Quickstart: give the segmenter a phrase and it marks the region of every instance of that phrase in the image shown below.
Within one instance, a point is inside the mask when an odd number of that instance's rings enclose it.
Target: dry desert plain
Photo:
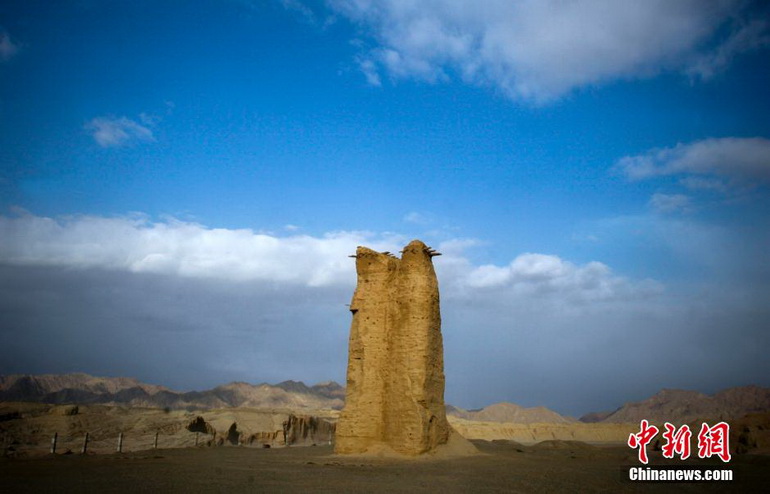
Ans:
[[[368,493],[387,492],[686,492],[768,492],[769,456],[742,455],[729,464],[737,480],[731,483],[633,484],[623,479],[622,467],[635,464],[635,458],[625,446],[599,447],[576,442],[547,441],[531,447],[508,441],[473,441],[481,454],[465,458],[408,460],[404,459],[336,456],[330,446],[273,448],[268,449],[238,446],[162,449],[121,454],[87,455],[61,455],[38,458],[5,458],[0,461],[0,485],[3,492],[364,492]],[[660,463],[659,454],[653,453],[651,463]]]
[[[280,427],[281,411],[229,409],[188,412],[101,406],[80,406],[77,415],[61,414],[72,407],[35,404],[11,405],[30,418],[0,422],[5,437],[17,437],[10,456],[0,457],[0,492],[404,492],[760,492],[770,492],[770,457],[767,452],[736,454],[728,465],[736,479],[730,483],[632,483],[624,478],[624,467],[639,466],[635,452],[617,440],[589,443],[592,424],[552,425],[488,424],[452,419],[455,428],[469,436],[508,435],[506,440],[472,439],[480,454],[465,457],[408,459],[335,455],[327,440],[302,441],[303,446],[262,448],[260,443],[213,446],[209,436],[201,433],[198,447],[194,445],[196,435],[185,426],[199,415],[218,430],[220,436],[234,420],[244,436],[252,430]],[[726,467],[719,459],[663,460],[659,451],[650,449],[651,464]],[[597,424],[605,439],[621,437],[623,424]],[[48,454],[51,430],[61,430],[57,455]],[[84,430],[90,430],[93,440],[86,455],[79,454]],[[117,430],[127,430],[123,453],[115,452]],[[156,430],[161,430],[158,449],[152,449],[152,439]],[[579,437],[584,440],[546,439],[550,437]],[[334,410],[326,417],[334,420]]]

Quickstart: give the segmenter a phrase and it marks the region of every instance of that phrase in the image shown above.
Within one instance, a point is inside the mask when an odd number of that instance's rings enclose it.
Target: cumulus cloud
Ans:
[[[104,148],[125,146],[139,142],[151,142],[155,140],[151,127],[157,122],[157,117],[153,117],[142,113],[141,118],[142,124],[126,117],[117,117],[111,116],[97,117],[85,124],[84,129],[89,132],[97,143]]]
[[[685,144],[678,144],[674,147],[651,150],[641,155],[624,157],[616,163],[616,169],[632,180],[640,180],[658,176],[676,175],[724,177],[740,183],[766,182],[770,180],[770,140],[763,138],[728,138],[712,138]],[[719,184],[711,180],[695,180],[683,182],[697,188],[718,188]]]
[[[154,223],[141,216],[133,218],[111,218],[84,216],[56,219],[27,215],[15,218],[0,217],[0,231],[6,240],[0,244],[0,259],[14,264],[31,265],[53,265],[86,268],[100,268],[236,281],[257,280],[314,286],[329,285],[350,279],[353,267],[346,256],[354,251],[356,245],[368,241],[375,247],[394,249],[398,244],[372,238],[365,233],[353,232],[332,233],[319,238],[302,235],[279,237],[247,230],[211,229],[198,224],[171,219]]]
[[[661,285],[651,280],[639,283],[633,283],[622,277],[613,274],[607,265],[595,261],[579,266],[553,255],[527,253],[518,256],[507,266],[484,265],[472,269],[467,277],[467,283],[470,287],[484,289],[492,288],[510,290],[518,297],[548,294],[556,294],[563,301],[597,301],[609,299],[630,298],[642,298],[652,295],[657,295],[662,289]]]
[[[496,87],[512,98],[539,103],[550,101],[580,87],[605,83],[620,79],[645,77],[665,69],[687,70],[704,78],[727,65],[736,54],[765,44],[767,25],[761,22],[748,23],[721,42],[714,39],[716,31],[725,24],[738,23],[743,15],[744,3],[730,0],[718,2],[652,0],[641,2],[631,0],[607,2],[598,0],[518,2],[494,0],[481,3],[464,0],[432,0],[420,2],[395,0],[385,2],[370,0],[329,0],[330,8],[358,25],[374,39],[374,45],[359,64],[370,83],[379,83],[380,79],[374,69],[378,68],[396,78],[411,77],[434,82],[456,75],[466,81]]]
[[[355,266],[348,257],[358,245],[366,245],[381,251],[397,251],[409,240],[399,235],[349,231],[334,232],[318,237],[293,233],[283,237],[247,230],[208,228],[199,224],[170,219],[154,223],[144,216],[111,218],[83,216],[56,219],[25,214],[15,217],[0,217],[0,261],[14,265],[94,268],[241,282],[258,281],[308,287],[349,286],[355,281]],[[466,257],[465,250],[479,243],[471,239],[456,239],[443,242],[437,246],[444,254],[438,266],[448,290],[458,294],[476,290],[502,289],[501,296],[523,296],[551,294],[573,301],[586,301],[648,294],[650,282],[636,283],[614,275],[606,265],[595,261],[579,267],[556,256],[537,254],[522,254],[506,266],[485,265],[476,267]]]
[[[0,61],[4,62],[9,60],[17,54],[19,50],[19,45],[13,42],[7,32],[0,32]]]

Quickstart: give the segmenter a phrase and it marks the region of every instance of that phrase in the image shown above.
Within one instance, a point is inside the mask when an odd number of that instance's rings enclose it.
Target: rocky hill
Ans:
[[[472,410],[470,411],[448,405],[447,408],[447,414],[462,419],[474,421],[508,423],[528,424],[539,423],[567,423],[576,422],[576,420],[570,417],[565,417],[545,407],[539,407],[525,408],[515,404],[509,403],[497,403],[478,410]]]
[[[329,382],[309,387],[301,382],[287,381],[274,385],[264,383],[256,385],[240,382],[235,382],[204,391],[179,392],[160,386],[142,383],[132,378],[96,377],[79,373],[60,375],[16,375],[0,376],[0,402],[34,402],[56,404],[94,404],[123,405],[177,409],[198,409],[240,407],[306,409],[340,409],[344,404],[344,388],[337,383]]]
[[[713,395],[708,395],[693,391],[666,389],[643,401],[628,403],[611,413],[597,412],[585,415],[579,419],[583,422],[627,423],[636,423],[645,418],[657,424],[666,421],[674,423],[686,423],[700,419],[709,419],[728,420],[742,418],[748,414],[766,412],[770,411],[770,389],[756,386],[744,386],[726,389]]]
[[[123,433],[122,451],[150,450],[156,443],[159,448],[175,448],[197,446],[239,445],[257,447],[309,446],[328,443],[333,440],[337,410],[324,410],[317,414],[296,414],[291,411],[237,407],[191,411],[103,405],[55,405],[39,403],[1,402],[0,407],[0,437],[4,438],[5,456],[37,456],[50,452],[53,436],[57,434],[57,453],[81,452],[85,434],[89,434],[88,449],[89,453],[111,453],[116,451],[116,438]]]

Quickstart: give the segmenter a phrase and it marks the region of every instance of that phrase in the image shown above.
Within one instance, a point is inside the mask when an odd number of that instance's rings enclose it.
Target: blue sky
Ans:
[[[178,388],[197,389],[229,381],[343,380],[349,319],[345,309],[356,279],[347,255],[359,244],[392,251],[418,237],[445,252],[435,261],[442,290],[448,401],[467,408],[504,400],[578,414],[646,397],[664,386],[712,391],[733,385],[768,384],[769,304],[770,182],[770,15],[762,2],[520,2],[299,0],[83,1],[9,1],[0,6],[0,247],[1,373],[83,372],[132,376]]]

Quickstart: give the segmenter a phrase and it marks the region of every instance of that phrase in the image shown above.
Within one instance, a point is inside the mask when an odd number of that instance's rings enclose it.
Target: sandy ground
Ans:
[[[361,492],[369,493],[390,492],[633,492],[770,492],[770,456],[738,455],[728,464],[737,479],[730,483],[698,483],[634,484],[624,480],[622,466],[639,466],[633,453],[626,447],[597,447],[582,443],[554,441],[528,447],[509,441],[474,441],[482,455],[448,460],[401,460],[334,456],[330,446],[277,448],[265,449],[238,446],[161,449],[122,454],[79,455],[60,455],[35,458],[0,458],[0,491],[5,492]],[[653,453],[651,463],[662,463],[658,453]],[[706,464],[723,467],[720,461],[707,460]],[[702,460],[688,461],[687,465],[704,465]],[[666,464],[682,465],[682,461],[670,461]]]

